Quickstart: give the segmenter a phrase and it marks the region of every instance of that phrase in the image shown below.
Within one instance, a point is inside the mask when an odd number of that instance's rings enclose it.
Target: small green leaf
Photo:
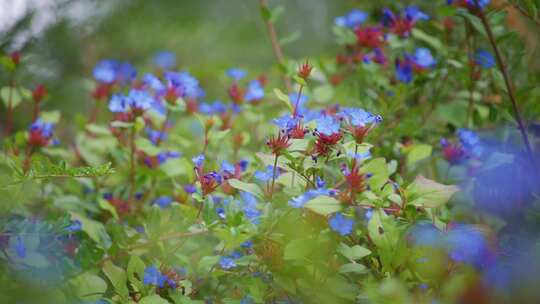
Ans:
[[[328,196],[319,196],[307,202],[304,207],[322,215],[328,215],[340,211],[342,207],[339,201],[332,197]]]
[[[370,250],[359,245],[356,245],[352,247],[350,247],[344,243],[342,243],[337,247],[338,252],[351,261],[359,260],[360,259],[371,254]]]
[[[439,207],[447,203],[454,194],[459,191],[459,187],[452,185],[443,185],[419,175],[412,184],[407,187],[407,192],[410,197],[409,202],[414,205],[429,208],[434,208]]]
[[[110,281],[114,288],[117,294],[124,298],[128,298],[129,292],[127,286],[127,276],[125,270],[115,265],[111,261],[107,261],[103,266],[102,270],[107,277]]]
[[[274,93],[278,99],[285,103],[285,104],[287,107],[291,112],[291,114],[294,110],[293,106],[288,96],[281,91],[280,89],[276,88],[274,89]]]
[[[102,278],[94,274],[87,272],[78,276],[70,281],[70,285],[73,286],[73,291],[78,298],[85,301],[96,301],[102,298],[107,289],[107,284]]]
[[[152,296],[147,296],[141,299],[138,303],[141,304],[168,304],[170,303],[166,300],[157,295],[150,295]]]
[[[327,84],[316,87],[313,92],[314,99],[318,101],[328,102],[329,101],[333,98],[334,94],[334,90],[333,86],[329,84]]]
[[[365,266],[361,264],[355,263],[347,263],[349,264],[345,264],[340,267],[339,273],[357,273],[361,274],[363,273],[367,273],[367,270]]]
[[[241,181],[237,179],[229,179],[228,182],[232,187],[242,191],[248,192],[256,196],[260,199],[264,199],[264,195],[262,191],[258,185],[253,183],[246,183]]]
[[[424,159],[430,156],[432,152],[432,146],[427,144],[417,144],[410,148],[410,149],[407,155],[407,165],[409,166],[413,165],[419,161]]]

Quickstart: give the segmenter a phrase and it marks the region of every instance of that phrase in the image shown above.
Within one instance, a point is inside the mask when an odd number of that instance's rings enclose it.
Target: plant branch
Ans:
[[[535,162],[530,142],[528,136],[526,126],[522,118],[515,95],[506,66],[499,49],[491,27],[483,10],[479,10],[478,15],[485,29],[490,43],[494,51],[496,59],[499,69],[502,73],[507,90],[512,106],[515,118],[522,137],[524,142],[527,153],[534,165]]]
[[[269,35],[273,51],[274,54],[279,64],[286,67],[286,64],[282,49],[280,44],[273,24],[271,20],[265,20],[265,23],[268,34]],[[290,80],[287,75],[283,75],[283,80],[289,94],[292,92],[292,85]],[[267,0],[260,0],[260,5],[261,9],[268,10],[268,5]]]

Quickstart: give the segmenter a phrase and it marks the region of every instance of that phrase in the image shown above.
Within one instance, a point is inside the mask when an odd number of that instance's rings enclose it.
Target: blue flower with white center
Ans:
[[[260,81],[258,80],[253,80],[249,82],[245,95],[244,99],[248,102],[259,100],[263,98],[265,94],[264,89]]]
[[[161,208],[165,208],[169,206],[170,206],[173,201],[173,199],[169,196],[164,196],[166,195],[162,196],[161,196],[153,200],[152,204],[158,205]]]
[[[93,75],[96,80],[103,83],[109,84],[113,83],[116,79],[116,72],[118,68],[119,64],[116,60],[102,60],[94,67],[93,71]]]
[[[200,168],[202,165],[205,159],[205,158],[204,154],[200,154],[192,158],[192,162],[193,162],[196,168]]]
[[[340,213],[337,213],[330,219],[329,224],[331,229],[336,232],[343,236],[349,235],[352,232],[354,224],[354,220],[348,218],[344,216]]]
[[[345,27],[349,28],[354,29],[358,27],[364,23],[367,19],[369,15],[365,12],[361,10],[357,9],[353,9],[346,14],[347,15],[336,17],[334,21],[336,25],[341,27]]]
[[[436,63],[436,61],[432,55],[430,50],[426,48],[417,48],[413,57],[413,60],[416,65],[423,68],[428,68],[433,67]]]
[[[333,134],[338,133],[340,129],[340,122],[335,118],[331,116],[323,116],[317,119],[316,118],[317,131],[322,134],[329,136]]]
[[[237,266],[234,258],[226,256],[222,256],[224,257],[221,257],[219,263],[220,267],[227,270],[230,269],[234,268]]]
[[[495,66],[495,59],[493,55],[488,51],[480,49],[478,50],[477,50],[474,57],[475,63],[487,69],[491,68]]]
[[[414,6],[409,6],[404,9],[404,11],[405,17],[409,20],[415,22],[421,20],[429,20],[430,18],[428,15],[421,11],[418,7]]]
[[[153,63],[157,66],[163,69],[170,69],[175,67],[176,63],[176,56],[173,52],[169,51],[163,51],[156,53],[153,58]]]
[[[73,232],[80,231],[82,228],[82,224],[79,220],[75,220],[71,222],[70,226],[66,227],[65,230],[69,232]]]
[[[231,68],[226,71],[226,73],[227,75],[236,81],[238,81],[245,77],[247,74],[244,70],[237,68]]]
[[[266,170],[262,171],[257,171],[254,173],[254,177],[258,180],[262,182],[266,182],[270,181],[273,177],[273,166],[269,165],[264,169]],[[276,179],[279,174],[279,170],[276,170]]]

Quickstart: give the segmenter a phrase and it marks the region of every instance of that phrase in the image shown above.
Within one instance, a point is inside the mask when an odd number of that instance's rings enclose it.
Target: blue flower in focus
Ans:
[[[166,195],[162,196],[161,196],[155,199],[154,200],[152,203],[157,205],[161,208],[165,208],[169,206],[173,201],[173,199],[169,196],[164,196]]]
[[[236,81],[238,81],[245,77],[247,74],[244,70],[236,68],[231,68],[226,71],[227,76],[231,77],[232,78]]]
[[[361,10],[357,9],[353,9],[346,14],[347,15],[336,17],[335,20],[335,24],[338,26],[343,27],[347,27],[353,29],[358,27],[366,21],[368,17],[367,13]]]
[[[345,108],[338,114],[346,119],[350,124],[355,127],[363,127],[369,124],[376,123],[382,121],[382,117],[378,115],[374,115],[371,113],[359,108]]]
[[[114,94],[111,98],[108,105],[109,110],[114,113],[123,113],[127,111],[128,109],[128,101],[126,97],[122,95],[118,94]]]
[[[282,116],[275,119],[273,119],[272,123],[278,126],[280,129],[287,130],[287,131],[293,129],[298,123],[300,121],[298,117],[293,117],[289,114],[286,114]]]
[[[176,56],[173,52],[169,51],[163,51],[156,53],[153,58],[153,63],[157,66],[163,69],[170,69],[175,67],[176,63]]]
[[[348,235],[351,233],[354,225],[354,221],[344,216],[340,213],[337,213],[330,219],[329,224],[331,229],[343,236]]]
[[[495,66],[495,59],[492,54],[488,51],[480,49],[478,50],[477,50],[474,57],[475,63],[487,69],[491,68]]]
[[[338,133],[340,128],[340,124],[339,120],[331,116],[326,116],[326,115],[316,119],[317,129],[318,132],[329,136],[333,134]]]
[[[66,227],[65,230],[70,232],[74,232],[79,231],[82,229],[82,223],[78,220],[74,220],[76,221],[72,221],[70,226]]]
[[[237,266],[234,258],[226,256],[222,256],[224,257],[221,257],[219,263],[221,267],[221,268],[226,269],[226,270],[231,269]]]
[[[247,91],[246,91],[244,99],[248,102],[259,100],[263,98],[265,94],[264,89],[260,81],[258,80],[252,80],[248,85]]]
[[[436,60],[433,57],[430,50],[426,48],[417,48],[413,57],[413,60],[416,65],[423,68],[428,68],[432,67],[436,64]]]

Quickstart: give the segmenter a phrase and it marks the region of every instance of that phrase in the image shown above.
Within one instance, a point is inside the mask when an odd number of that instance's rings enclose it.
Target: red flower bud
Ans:
[[[307,60],[306,62],[299,67],[298,72],[298,76],[304,79],[305,80],[309,77],[312,71],[313,67]]]
[[[9,55],[12,61],[16,66],[20,64],[21,56],[19,52],[15,51],[16,52],[13,52]]]
[[[38,85],[37,85],[32,94],[33,98],[36,103],[38,103],[47,95],[47,91],[44,85],[40,84]]]

